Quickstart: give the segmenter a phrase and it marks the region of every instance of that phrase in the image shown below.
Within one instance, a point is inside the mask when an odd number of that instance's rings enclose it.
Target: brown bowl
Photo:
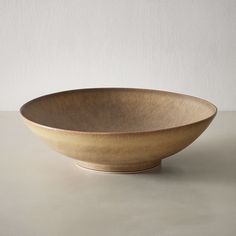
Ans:
[[[56,93],[37,98],[27,103],[21,107],[20,112],[29,128],[55,150],[70,157],[75,158],[80,166],[96,170],[109,171],[138,171],[154,167],[160,164],[162,159],[178,152],[186,147],[194,141],[209,125],[217,113],[217,108],[212,104],[202,99],[186,95],[163,91],[142,89],[114,88],[98,88],[94,89],[81,89]]]

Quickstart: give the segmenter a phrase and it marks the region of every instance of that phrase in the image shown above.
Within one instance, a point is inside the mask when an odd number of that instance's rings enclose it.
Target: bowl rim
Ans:
[[[25,103],[21,106],[19,111],[22,118],[26,121],[36,126],[47,129],[51,130],[64,132],[73,134],[102,135],[120,135],[143,134],[149,134],[158,132],[174,130],[174,129],[178,129],[194,125],[204,122],[208,120],[212,120],[216,115],[218,111],[217,107],[212,103],[204,99],[194,96],[186,94],[155,89],[140,88],[118,87],[96,87],[94,88],[82,88],[62,91],[46,94],[33,99]],[[26,117],[23,113],[23,111],[27,105],[36,101],[37,100],[45,98],[50,96],[54,96],[59,94],[83,91],[85,92],[88,91],[95,91],[98,90],[126,90],[133,91],[152,92],[156,92],[187,97],[191,99],[197,100],[200,101],[213,108],[213,114],[203,119],[201,119],[197,121],[182,125],[171,127],[159,129],[144,131],[118,131],[120,132],[114,131],[87,131],[73,130],[54,127],[38,123]]]

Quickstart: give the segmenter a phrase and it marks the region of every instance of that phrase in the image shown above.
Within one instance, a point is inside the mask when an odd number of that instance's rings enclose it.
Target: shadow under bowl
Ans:
[[[162,159],[178,152],[186,147],[194,141],[209,125],[217,113],[217,108],[206,100],[186,95],[163,91],[143,89],[121,88],[97,88],[93,89],[82,89],[67,91],[51,94],[34,99],[25,104],[21,107],[20,112],[29,128],[55,150],[65,155],[76,159],[80,166],[92,169],[106,171],[130,172],[144,170],[160,165]]]

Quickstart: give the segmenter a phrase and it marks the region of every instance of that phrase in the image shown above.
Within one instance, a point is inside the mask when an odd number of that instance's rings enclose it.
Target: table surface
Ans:
[[[157,168],[138,174],[114,174],[85,170],[76,166],[74,160],[61,155],[51,150],[26,128],[17,112],[0,112],[0,150],[0,235],[5,236],[11,235],[24,236],[41,236],[108,235],[145,235],[178,236],[191,235],[225,235],[236,236],[236,112],[219,112],[216,118],[207,130],[193,144],[183,151],[164,160],[161,169]]]

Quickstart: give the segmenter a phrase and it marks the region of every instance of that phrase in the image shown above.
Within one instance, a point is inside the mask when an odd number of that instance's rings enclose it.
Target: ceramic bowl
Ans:
[[[40,97],[30,101],[22,106],[20,111],[26,123],[32,131],[46,142],[50,147],[58,152],[70,157],[75,158],[80,166],[95,170],[108,171],[130,172],[143,170],[154,167],[161,164],[162,159],[174,154],[191,144],[209,125],[217,113],[217,108],[206,100],[186,95],[163,91],[142,89],[118,88],[97,88],[93,89],[82,89],[60,92]]]

